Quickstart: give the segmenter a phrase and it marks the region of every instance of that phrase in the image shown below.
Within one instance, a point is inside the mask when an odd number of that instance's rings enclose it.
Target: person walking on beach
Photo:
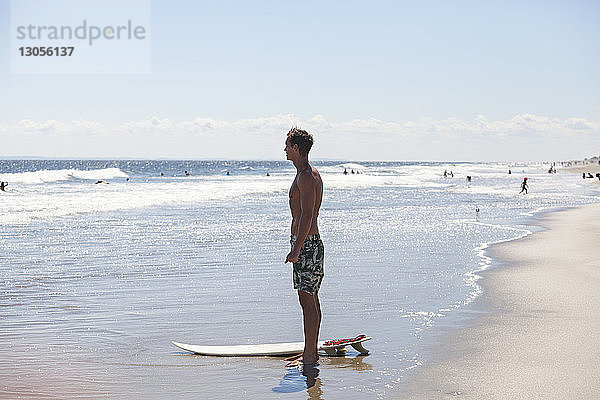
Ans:
[[[301,363],[305,366],[315,366],[318,360],[317,347],[321,318],[321,312],[318,293],[324,274],[323,268],[324,262],[324,247],[320,237],[317,222],[323,191],[323,183],[319,173],[308,161],[308,154],[313,144],[313,136],[305,131],[294,127],[288,132],[284,150],[288,160],[292,161],[297,171],[296,176],[289,191],[289,203],[292,217],[291,230],[291,250],[286,257],[285,263],[289,262],[293,263],[293,277],[294,289],[297,289],[300,304],[302,309],[305,343],[302,355],[292,362]]]
[[[527,177],[525,177],[521,185],[521,191],[518,193],[520,194],[524,192],[526,192],[523,194],[527,194],[528,190]]]

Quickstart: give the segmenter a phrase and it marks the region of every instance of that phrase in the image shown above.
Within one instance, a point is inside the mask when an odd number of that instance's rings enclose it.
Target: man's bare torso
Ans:
[[[289,203],[292,216],[291,234],[297,236],[301,213],[302,212],[300,199],[301,195],[297,182],[300,174],[307,174],[310,176],[312,184],[310,185],[309,190],[315,198],[313,212],[313,216],[310,229],[308,235],[319,234],[317,220],[322,199],[323,187],[323,183],[319,173],[314,167],[310,166],[308,168],[298,172],[293,182],[289,191]],[[310,195],[310,193],[302,194],[305,195]]]

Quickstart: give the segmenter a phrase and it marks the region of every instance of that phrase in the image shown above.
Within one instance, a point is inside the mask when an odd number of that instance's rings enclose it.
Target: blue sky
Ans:
[[[292,123],[314,128],[317,140],[321,129],[328,135],[321,157],[336,158],[334,131],[349,132],[359,145],[343,150],[356,159],[396,158],[400,159],[573,158],[598,154],[600,147],[600,23],[600,2],[590,1],[327,1],[323,2],[301,1],[151,1],[151,74],[68,74],[42,75],[10,73],[9,1],[0,0],[0,139],[12,146],[0,155],[182,157],[268,157],[269,151],[246,146],[233,150],[240,133],[232,131],[232,125],[245,132],[245,124],[272,129],[257,141],[280,152],[277,130]],[[212,121],[211,130],[221,130],[210,152],[177,148],[178,137],[200,147],[207,140],[206,131],[181,133],[181,124],[199,119]],[[144,132],[120,141],[106,133],[120,128],[125,123],[135,123],[139,132],[147,125],[158,144],[142,143]],[[82,121],[97,128],[87,139],[71,121]],[[514,143],[498,148],[507,139],[533,145],[528,151],[514,150]],[[29,140],[22,140],[19,122],[27,120]],[[64,138],[64,129],[77,136],[76,146]],[[401,152],[384,152],[391,142],[402,146]],[[414,123],[429,132],[411,132]],[[50,121],[63,128],[42,129]],[[535,125],[521,123],[526,115]]]

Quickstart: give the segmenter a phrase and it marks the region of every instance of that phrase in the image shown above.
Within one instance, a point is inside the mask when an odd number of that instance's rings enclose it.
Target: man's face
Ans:
[[[286,140],[284,150],[286,154],[286,158],[289,160],[293,160],[292,155],[299,150],[297,145],[291,145],[289,141],[290,140]]]

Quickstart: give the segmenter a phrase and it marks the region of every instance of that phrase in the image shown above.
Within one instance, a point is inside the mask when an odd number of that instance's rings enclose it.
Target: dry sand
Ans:
[[[593,174],[594,175],[599,172],[600,172],[600,164],[596,163],[590,163],[584,164],[582,161],[582,163],[572,166],[563,168],[559,168],[559,170],[562,170],[573,173],[578,173],[580,174],[584,172],[586,173],[589,172]]]
[[[452,334],[447,342],[438,352],[441,358],[415,374],[409,387],[397,397],[416,399],[600,399],[600,203],[548,214],[541,219],[541,225],[548,229],[519,240],[495,246],[491,249],[491,255],[505,261],[509,265],[484,272],[483,285],[486,291],[479,305],[493,311],[480,318],[474,326]]]

